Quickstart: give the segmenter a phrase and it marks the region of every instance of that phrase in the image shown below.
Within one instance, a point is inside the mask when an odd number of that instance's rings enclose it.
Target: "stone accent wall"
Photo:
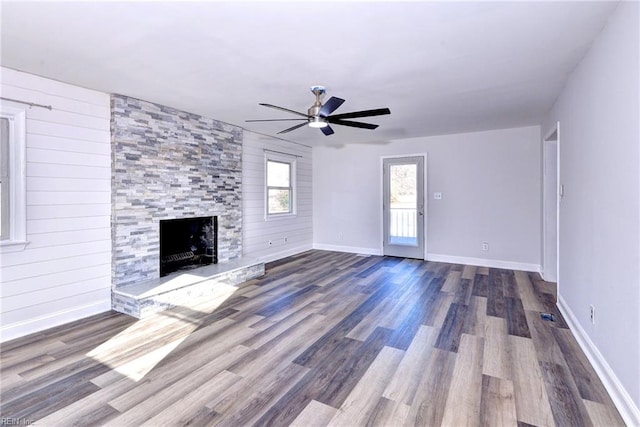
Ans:
[[[237,259],[242,255],[242,216],[241,183],[242,129],[208,118],[120,95],[111,95],[112,176],[112,282],[114,287],[159,278],[159,219],[168,219],[218,215],[218,224],[219,262]]]

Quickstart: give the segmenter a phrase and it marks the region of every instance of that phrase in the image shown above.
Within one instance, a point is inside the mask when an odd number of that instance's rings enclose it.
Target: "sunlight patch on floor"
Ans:
[[[86,354],[89,357],[111,368],[116,372],[137,382],[144,378],[156,365],[169,355],[195,331],[200,327],[207,315],[212,313],[236,292],[238,288],[234,286],[221,284],[215,294],[190,301],[188,306],[182,305],[166,311],[153,314],[146,318],[141,319]],[[171,338],[170,343],[162,337]]]
[[[162,360],[184,341],[186,336],[179,339],[129,362],[115,368],[115,371],[123,375],[136,382],[140,381],[143,378]]]

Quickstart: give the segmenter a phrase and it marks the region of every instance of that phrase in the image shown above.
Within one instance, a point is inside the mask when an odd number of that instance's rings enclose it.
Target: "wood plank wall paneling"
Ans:
[[[312,205],[312,149],[305,146],[245,131],[243,135],[243,166],[242,183],[243,205],[243,250],[245,256],[257,257],[269,261],[310,249],[313,242]],[[297,190],[297,216],[288,218],[265,220],[265,149],[272,150],[297,156],[297,175],[296,180]],[[268,246],[268,241],[272,241],[272,245]],[[286,236],[287,242],[283,241]]]
[[[110,306],[111,270],[110,194],[111,190],[110,121],[110,98],[106,94],[11,70],[2,67],[1,96],[52,106],[53,110],[24,106],[26,112],[27,210],[27,239],[29,243],[24,251],[1,254],[1,316],[3,341],[77,318],[107,310]]]

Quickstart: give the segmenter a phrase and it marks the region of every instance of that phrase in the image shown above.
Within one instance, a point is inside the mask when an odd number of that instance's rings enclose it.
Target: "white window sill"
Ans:
[[[6,253],[23,251],[26,247],[29,242],[25,240],[4,240],[0,242],[0,253]]]
[[[287,219],[296,218],[298,214],[294,213],[290,213],[288,214],[274,214],[268,215],[265,217],[265,221],[270,221],[274,220]]]

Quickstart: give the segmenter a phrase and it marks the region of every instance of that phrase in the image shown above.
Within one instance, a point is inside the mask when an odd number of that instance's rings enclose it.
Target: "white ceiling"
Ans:
[[[259,133],[272,135],[298,122],[244,123],[246,119],[287,118],[295,116],[256,105],[261,101],[305,112],[314,99],[309,89],[314,84],[326,85],[327,93],[347,100],[334,114],[389,106],[392,115],[358,120],[381,124],[375,131],[334,126],[335,134],[326,138],[319,130],[305,127],[281,136],[285,139],[309,145],[354,143],[540,124],[570,74],[601,30],[617,3],[608,2],[203,2],[1,2],[1,65],[108,93],[118,93],[170,106],[244,127]]]

